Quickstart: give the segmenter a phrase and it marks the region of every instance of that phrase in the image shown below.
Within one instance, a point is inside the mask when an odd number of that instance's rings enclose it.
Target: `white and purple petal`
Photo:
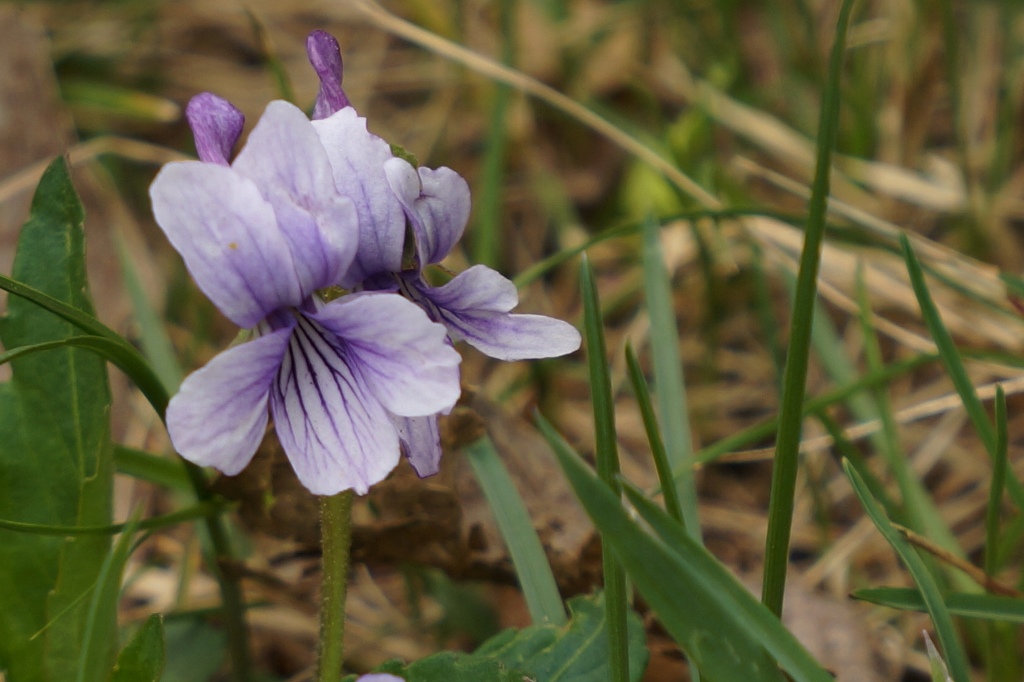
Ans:
[[[399,438],[406,456],[418,475],[423,478],[436,474],[439,470],[442,453],[437,415],[423,417],[393,417],[393,421],[398,431]]]
[[[273,208],[264,198],[254,183],[229,168],[210,163],[190,161],[166,164],[149,189],[156,220],[182,258],[197,284],[223,314],[240,327],[250,328],[278,308],[299,305],[307,295],[297,273],[297,267],[288,241],[278,226]]]
[[[244,117],[241,112],[226,100],[205,91],[193,97],[186,108],[186,118],[193,133],[197,154],[202,161],[225,166],[229,165],[232,150],[241,134],[244,124]]]
[[[286,101],[270,102],[232,166],[235,171],[252,180],[273,207],[279,229],[288,242],[304,296],[337,283],[352,262],[358,243],[358,220],[355,205],[336,190],[328,157],[311,123],[301,110]]]
[[[328,156],[337,192],[353,200],[356,206],[359,223],[359,244],[353,265],[339,283],[346,288],[352,288],[368,277],[383,272],[396,272],[400,270],[405,236],[405,215],[401,205],[389,186],[384,173],[384,163],[394,157],[387,142],[367,131],[365,118],[359,117],[353,108],[347,106],[327,118],[311,122]]]
[[[168,431],[175,449],[185,458],[199,465],[212,466],[229,475],[237,474],[249,463],[263,437],[268,419],[267,401],[271,386],[277,374],[292,332],[288,326],[224,351],[203,367],[186,378],[179,391],[169,403],[166,418]]]
[[[447,327],[454,340],[463,340],[487,355],[502,360],[517,360],[555,357],[571,353],[579,348],[581,341],[580,333],[571,324],[546,316],[509,313],[518,304],[518,297],[514,284],[499,273],[485,266],[476,265],[463,272],[441,287],[433,288],[420,281],[408,290],[412,295],[424,302],[435,318]]]
[[[307,37],[307,52],[309,60],[320,81],[320,87],[314,107],[312,118],[316,120],[326,118],[341,109],[352,106],[342,87],[343,63],[339,44],[332,35],[322,30],[315,30]]]
[[[314,494],[331,495],[350,488],[361,494],[385,477],[397,464],[399,457],[399,438],[388,413],[377,399],[361,371],[360,362],[349,350],[346,343],[311,319],[300,315],[272,389],[270,402],[278,438],[300,481]]]
[[[416,239],[417,253],[421,266],[442,261],[462,236],[468,220],[471,206],[469,186],[463,178],[450,168],[431,169],[423,167],[416,169],[403,159],[395,158],[385,163],[385,171],[389,185],[399,200],[412,227]]]
[[[310,317],[339,338],[344,340],[347,356],[358,362],[358,370],[378,401],[393,415],[408,417],[426,416],[449,411],[460,396],[459,369],[460,357],[448,341],[444,327],[431,321],[417,305],[396,294],[372,292],[364,292],[349,295],[328,304]]]

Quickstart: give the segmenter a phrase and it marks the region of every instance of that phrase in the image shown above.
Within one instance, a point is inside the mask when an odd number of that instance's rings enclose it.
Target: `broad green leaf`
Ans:
[[[525,679],[523,671],[507,670],[498,660],[482,658],[477,655],[445,651],[435,654],[406,665],[399,661],[389,661],[378,668],[375,672],[384,672],[393,674],[409,682],[521,682]],[[352,675],[343,678],[342,682],[355,682],[358,676]]]
[[[120,653],[117,662],[110,678],[110,682],[159,682],[164,665],[164,632],[162,616],[158,614],[152,614],[139,629]]]
[[[110,524],[113,463],[109,427],[110,397],[104,360],[92,352],[76,347],[18,357],[11,361],[13,380],[0,386],[0,518],[27,523],[98,526]],[[74,679],[77,673],[91,591],[111,546],[109,536],[42,537],[0,530],[0,585],[4,586],[4,606],[0,611],[0,668],[6,668],[8,682]],[[64,161],[58,158],[46,169],[33,200],[30,217],[21,232],[12,278],[59,302],[83,317],[94,317],[85,275],[83,213]],[[20,296],[8,299],[8,315],[0,321],[0,339],[7,350],[72,337],[79,333],[76,326]],[[112,666],[115,641],[111,638],[104,653],[107,671]],[[105,622],[96,626],[110,631],[115,623]]]
[[[224,631],[211,625],[203,617],[194,616],[186,618],[176,618],[167,622],[165,626],[165,664],[160,682],[205,682],[212,679],[222,667],[226,657],[227,638]]]
[[[521,669],[532,679],[550,682],[607,682],[611,677],[607,652],[608,642],[604,598],[603,593],[598,595],[571,599],[568,603],[571,615],[569,623],[561,628],[551,625],[535,625],[519,630],[505,630],[481,645],[473,655],[501,661],[508,669]],[[641,680],[648,658],[642,621],[635,612],[629,611],[627,622],[630,679],[634,682]]]
[[[525,679],[549,682],[607,682],[610,678],[604,596],[600,594],[594,596],[578,597],[568,601],[571,617],[566,625],[538,624],[519,630],[513,629],[505,630],[485,642],[472,654],[445,652],[427,657],[406,666],[396,661],[384,664],[376,672],[388,672],[402,677],[408,682],[521,682]],[[642,621],[637,614],[630,612],[628,627],[631,679],[636,682],[641,679],[648,658]],[[344,682],[352,682],[357,677],[349,676]]]

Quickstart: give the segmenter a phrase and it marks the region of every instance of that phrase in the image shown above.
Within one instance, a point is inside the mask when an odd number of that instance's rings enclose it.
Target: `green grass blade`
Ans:
[[[1011,623],[1024,625],[1024,599],[1002,595],[963,593],[944,594],[943,600],[950,613],[960,617]],[[884,587],[856,590],[850,595],[856,599],[901,610],[926,611],[926,604],[919,590],[915,588],[902,588]]]
[[[1002,386],[997,386],[995,401],[996,444],[993,470],[985,519],[986,539],[984,555],[984,570],[990,577],[999,571],[998,555],[1000,528],[1000,511],[1007,474],[1008,460],[1008,431],[1006,397]]]
[[[521,497],[489,438],[485,436],[466,447],[464,451],[479,482],[510,553],[532,620],[536,624],[550,624],[560,627],[567,622],[566,613],[553,575],[541,543]]]
[[[620,558],[631,579],[666,629],[708,680],[755,680],[759,682],[781,682],[784,678],[770,652],[775,655],[792,679],[798,682],[830,682],[833,678],[806,654],[774,616],[754,599],[712,555],[656,505],[639,493],[633,494],[652,516],[659,515],[664,524],[676,528],[670,543],[643,530],[621,505],[619,498],[600,481],[546,421],[538,418],[539,427],[553,448],[576,494],[608,544]],[[747,607],[759,610],[760,616],[754,618],[746,611]],[[736,602],[735,594],[744,594],[745,604]],[[780,646],[781,639],[789,639],[789,645]]]
[[[128,531],[129,524],[113,524],[98,526],[64,526],[19,522],[0,519],[0,529],[16,532],[48,536],[56,536],[113,535]],[[131,527],[142,530],[162,528],[193,520],[216,515],[224,511],[224,504],[216,502],[203,502],[175,512],[138,521]]]
[[[844,468],[857,496],[871,520],[900,557],[917,585],[933,624],[954,680],[958,682],[969,682],[970,678],[967,661],[957,636],[955,628],[936,581],[922,559],[888,519],[879,504],[871,495],[862,478],[848,460],[844,460]]]
[[[125,286],[130,298],[135,321],[139,331],[142,350],[169,395],[175,393],[183,380],[183,372],[177,360],[173,345],[161,319],[147,298],[130,255],[127,251],[123,240],[117,239],[117,252]]]
[[[685,526],[694,537],[699,539],[701,535],[696,488],[693,472],[693,452],[685,387],[675,309],[673,305],[671,283],[663,261],[657,223],[650,217],[645,221],[643,236],[643,268],[646,299],[651,326],[650,335],[654,375],[657,379],[654,388],[661,417],[661,431],[664,437],[664,451],[672,470],[681,473],[674,481],[677,501],[681,507]],[[661,480],[662,488],[665,492],[666,480]]]
[[[115,444],[114,449],[114,459],[118,473],[130,476],[156,484],[168,489],[183,492],[188,492],[192,490],[190,480],[185,470],[182,459],[176,458],[168,458],[137,449]]]
[[[996,453],[996,435],[985,409],[975,390],[951,335],[942,320],[938,310],[928,290],[921,266],[905,235],[901,235],[901,243],[911,283],[921,309],[922,316],[937,347],[941,358],[948,374],[965,407],[967,413],[990,457],[995,461]],[[1014,476],[1006,477],[1007,490],[1019,509],[1024,510],[1024,488]]]
[[[83,634],[83,644],[76,677],[76,682],[91,682],[107,679],[115,661],[110,643],[117,640],[116,619],[123,570],[133,548],[138,519],[137,512],[126,526],[111,551],[105,558],[91,595],[87,618]]]
[[[817,294],[817,276],[827,213],[832,152],[837,134],[840,103],[840,77],[845,48],[846,32],[853,4],[852,0],[844,0],[840,11],[821,110],[817,144],[817,160],[803,248],[801,255],[785,371],[776,450],[769,507],[762,600],[775,614],[781,614],[788,564],[791,529],[797,473],[814,304]]]
[[[608,367],[601,310],[592,269],[585,256],[581,268],[581,291],[584,309],[584,330],[595,424],[596,458],[599,475],[616,499],[621,493],[618,477],[619,466],[614,414],[614,404]],[[614,554],[607,545],[602,545],[602,562],[608,630],[609,653],[612,682],[627,682],[629,678],[626,583],[623,568]]]
[[[479,188],[476,201],[478,218],[473,234],[473,262],[500,270],[500,237],[502,229],[503,204],[502,191],[507,143],[507,115],[512,96],[512,88],[504,83],[496,83],[490,118],[488,135],[485,145]],[[512,66],[515,56],[515,0],[499,0],[498,6],[503,63]]]
[[[679,523],[686,527],[683,511],[676,485],[673,481],[671,467],[658,426],[650,396],[640,364],[631,346],[628,342],[625,351],[629,375],[641,414],[648,440],[650,445],[667,511]]]

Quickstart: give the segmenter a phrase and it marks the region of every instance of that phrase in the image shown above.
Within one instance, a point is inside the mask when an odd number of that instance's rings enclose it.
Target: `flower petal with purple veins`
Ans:
[[[269,393],[291,335],[291,328],[284,328],[225,351],[185,379],[179,391],[170,401],[167,411],[167,427],[174,447],[186,459],[200,465],[212,466],[229,475],[237,474],[249,463],[263,437],[268,419],[267,401]]]
[[[181,256],[197,284],[223,314],[241,327],[250,328],[273,311],[283,307],[299,305],[309,293],[303,290],[289,244],[278,226],[273,208],[263,197],[254,183],[228,168],[208,163],[190,161],[166,164],[149,189],[156,220]]]
[[[463,340],[487,355],[502,360],[513,360],[555,357],[570,353],[579,348],[581,341],[580,333],[570,324],[548,316],[515,314],[508,312],[516,305],[518,297],[513,284],[497,272],[485,266],[477,265],[463,272],[442,287],[433,288],[421,283],[414,290],[415,296],[425,298],[437,319],[447,327],[454,340]]]
[[[278,437],[300,481],[315,495],[332,495],[349,488],[364,495],[370,486],[384,478],[397,464],[399,457],[399,439],[389,416],[362,375],[361,360],[350,353],[347,344],[309,318],[299,316],[271,392],[270,404]]]
[[[307,52],[309,60],[320,81],[320,87],[314,107],[312,118],[316,120],[325,118],[343,108],[352,106],[342,87],[343,63],[339,44],[331,34],[321,30],[315,30],[307,37]]]
[[[359,219],[359,245],[353,265],[340,283],[344,288],[352,288],[368,277],[383,272],[396,272],[400,270],[404,243],[406,218],[401,205],[389,186],[384,173],[384,163],[393,157],[390,146],[382,139],[368,132],[365,118],[359,117],[353,108],[347,107],[326,118],[312,123],[328,156],[337,192],[354,200]]]
[[[423,167],[416,169],[403,159],[396,158],[387,162],[384,168],[389,185],[401,203],[415,235],[418,255],[421,266],[442,261],[462,236],[469,218],[471,205],[469,186],[463,178],[450,168],[444,167],[435,170]]]
[[[227,166],[229,162],[233,148],[241,134],[244,124],[244,115],[227,100],[207,92],[198,94],[191,99],[186,109],[186,117],[194,136],[197,153],[201,161]]]
[[[398,431],[400,441],[411,464],[421,478],[432,476],[439,471],[442,454],[438,424],[438,419],[436,415],[425,417],[393,417],[393,421]]]
[[[358,243],[358,219],[354,203],[335,189],[331,164],[316,132],[304,113],[295,106],[283,101],[270,102],[232,166],[234,170],[253,181],[273,207],[279,229],[288,241],[303,293],[308,296],[314,290],[336,284],[353,260]]]
[[[344,339],[347,356],[358,362],[358,370],[375,397],[389,412],[399,416],[416,417],[450,411],[460,395],[459,368],[460,356],[447,340],[445,328],[431,321],[417,305],[397,295],[385,293],[365,292],[344,296],[309,316],[339,338]]]

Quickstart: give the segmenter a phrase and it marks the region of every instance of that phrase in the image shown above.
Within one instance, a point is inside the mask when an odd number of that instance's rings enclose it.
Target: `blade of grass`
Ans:
[[[589,260],[584,256],[582,261],[580,286],[584,310],[584,333],[595,424],[596,458],[599,476],[617,498],[621,495],[621,487],[618,480],[619,466],[614,415],[614,407],[600,304]],[[606,619],[608,624],[609,662],[613,682],[625,682],[629,680],[628,640],[626,615],[627,611],[627,597],[624,571],[618,559],[602,537],[602,569],[605,592]]]
[[[987,575],[994,576],[999,570],[998,554],[1000,530],[1000,510],[1005,486],[1008,463],[1008,434],[1006,396],[1001,385],[996,388],[995,409],[996,437],[995,457],[985,520],[986,539],[984,553],[984,568]]]
[[[970,678],[968,665],[948,610],[934,578],[922,559],[892,524],[878,503],[871,495],[861,476],[848,460],[844,460],[843,465],[855,493],[872,521],[903,562],[917,585],[933,624],[955,682],[969,682]]]
[[[629,375],[641,414],[648,440],[650,445],[667,511],[676,521],[686,527],[683,511],[676,485],[673,481],[671,467],[658,426],[650,396],[639,362],[631,345],[627,342],[625,351]]]
[[[601,482],[572,449],[546,421],[537,417],[538,426],[554,450],[573,489],[604,538],[625,565],[631,578],[662,624],[707,679],[768,682],[785,680],[770,652],[796,682],[828,682],[833,678],[810,658],[777,619],[743,588],[721,563],[664,512],[641,494],[635,495],[665,519],[664,524],[676,527],[678,536],[667,542],[646,532],[623,507],[619,498]],[[745,609],[750,606],[760,610],[761,616],[751,617]]]
[[[643,268],[646,299],[651,326],[650,335],[654,375],[657,379],[653,385],[661,417],[661,430],[664,440],[664,453],[671,469],[682,474],[674,480],[676,502],[681,507],[685,528],[699,541],[701,534],[696,487],[693,474],[693,452],[685,385],[680,354],[680,345],[670,280],[664,264],[659,237],[659,228],[652,216],[644,222],[643,239]],[[665,489],[666,480],[661,480],[662,487],[666,494],[666,504],[669,498]]]
[[[222,502],[203,502],[175,512],[140,520],[133,525],[124,523],[99,526],[59,526],[11,521],[0,519],[0,528],[10,531],[47,536],[112,535],[125,532],[131,527],[140,530],[163,528],[198,519],[213,516],[223,512],[226,505]]]
[[[512,91],[509,85],[500,82],[496,84],[485,148],[477,202],[478,219],[473,235],[473,262],[500,269],[500,239],[503,211],[502,191],[507,140],[507,113],[511,99]],[[515,25],[514,18],[515,0],[499,0],[498,6],[500,35],[502,42],[502,62],[512,67],[515,57]]]
[[[921,266],[909,243],[906,235],[901,235],[901,243],[911,283],[922,312],[922,316],[937,347],[947,373],[962,401],[969,417],[985,448],[994,463],[996,455],[996,435],[982,403],[966,370],[959,352],[934,303],[927,286]],[[1007,491],[1018,508],[1024,511],[1024,488],[1014,476],[1006,477]]]
[[[183,372],[176,358],[174,349],[163,323],[146,296],[131,258],[122,239],[116,239],[117,253],[125,287],[130,297],[135,321],[139,331],[142,350],[169,395],[176,392],[183,378]]]
[[[920,479],[910,468],[900,445],[898,430],[889,396],[884,387],[878,386],[872,390],[874,409],[882,427],[876,445],[897,483],[902,501],[898,518],[913,530],[918,531],[958,558],[964,558],[965,554],[949,527],[944,523],[940,511],[928,493]],[[864,342],[864,353],[869,371],[879,371],[884,368],[881,346],[871,322],[870,302],[862,270],[859,266],[857,273],[857,284],[858,318]],[[954,570],[947,575],[958,589],[969,590],[975,586],[969,579]],[[935,563],[926,560],[926,565],[933,569],[938,568]],[[945,577],[936,572],[936,579],[941,580]]]
[[[1024,625],[1024,600],[1008,596],[984,594],[952,593],[944,595],[943,599],[950,613],[960,617],[1012,623]],[[920,590],[913,588],[900,588],[884,587],[857,590],[850,594],[852,598],[901,610],[926,611],[927,607]]]
[[[768,516],[762,601],[777,615],[781,615],[788,564],[791,529],[798,464],[814,304],[817,294],[817,277],[827,213],[832,152],[837,134],[840,103],[840,79],[847,29],[853,4],[852,0],[844,0],[840,11],[821,110],[817,144],[817,160],[803,248],[801,255],[785,373]]]
[[[566,613],[553,575],[541,543],[523,501],[489,437],[485,436],[466,447],[464,451],[479,482],[510,553],[533,623],[561,626],[567,622]]]

